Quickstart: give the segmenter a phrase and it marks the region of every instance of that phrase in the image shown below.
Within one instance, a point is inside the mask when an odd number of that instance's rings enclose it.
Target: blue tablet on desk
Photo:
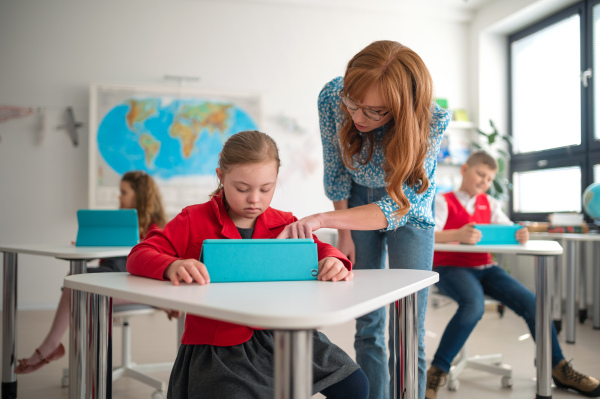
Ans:
[[[475,245],[513,244],[519,244],[515,237],[516,231],[522,228],[523,226],[517,224],[511,225],[483,224],[476,224],[474,227],[482,232],[482,239]]]
[[[137,210],[133,209],[105,210],[86,210],[77,211],[78,229],[76,242],[76,246],[135,246],[139,241],[139,232]]]
[[[316,280],[318,273],[318,263],[317,246],[312,239],[206,239],[203,243],[199,260],[206,266],[210,276],[211,283],[228,282],[292,281],[305,280]]]

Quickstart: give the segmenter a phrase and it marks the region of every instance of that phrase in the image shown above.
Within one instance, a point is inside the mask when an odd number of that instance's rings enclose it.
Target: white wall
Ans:
[[[75,210],[87,207],[88,145],[87,127],[81,130],[80,145],[74,148],[65,132],[57,129],[67,106],[73,106],[77,120],[88,121],[88,88],[90,82],[160,83],[165,74],[200,76],[200,88],[263,92],[266,119],[281,114],[296,119],[315,143],[314,154],[306,154],[318,160],[316,170],[301,175],[281,169],[291,177],[282,183],[273,205],[303,215],[332,208],[323,195],[316,101],[319,90],[330,79],[343,73],[345,65],[351,56],[373,40],[388,39],[400,41],[416,50],[428,65],[435,80],[438,96],[448,98],[452,107],[469,109],[469,31],[464,14],[402,0],[393,8],[363,5],[359,2],[342,9],[342,2],[319,2],[251,1],[109,0],[100,2],[56,0],[22,2],[0,1],[0,105],[41,107],[46,110],[45,130],[39,133],[37,116],[0,123],[0,243],[67,243],[74,239],[76,232]],[[18,308],[51,308],[56,305],[62,280],[69,268],[64,261],[21,255],[19,259]],[[280,128],[271,122],[262,128],[268,133]]]

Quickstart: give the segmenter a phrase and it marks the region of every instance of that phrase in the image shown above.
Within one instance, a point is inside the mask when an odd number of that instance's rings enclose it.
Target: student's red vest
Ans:
[[[462,204],[458,200],[453,192],[449,192],[444,194],[448,207],[448,217],[443,230],[458,229],[470,222],[474,222],[480,224],[489,224],[491,220],[491,211],[489,202],[485,193],[479,194],[476,199],[475,208],[473,215],[469,214]],[[463,253],[434,251],[433,267],[445,266],[475,267],[493,263],[492,257],[490,253]]]

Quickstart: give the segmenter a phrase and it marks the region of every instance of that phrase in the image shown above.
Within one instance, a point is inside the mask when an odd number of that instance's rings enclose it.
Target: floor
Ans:
[[[461,376],[459,391],[451,392],[445,387],[441,388],[438,399],[459,398],[463,399],[480,398],[492,399],[496,398],[531,399],[535,397],[534,345],[531,338],[524,337],[528,332],[524,322],[509,310],[501,319],[494,309],[490,307],[468,342],[469,354],[488,354],[492,351],[504,353],[504,361],[514,368],[513,388],[501,388],[500,377],[473,370],[465,370]],[[168,361],[176,356],[176,323],[169,321],[162,311],[152,315],[138,316],[132,321],[134,360],[140,363]],[[68,389],[61,387],[63,369],[68,366],[68,355],[31,374],[20,376],[18,380],[18,398],[23,399],[37,398],[60,399],[68,398]],[[563,331],[559,336],[567,360],[573,359],[573,365],[577,370],[600,377],[600,331],[592,328],[591,321],[587,320],[584,324],[577,326],[576,344],[565,344]],[[49,326],[53,315],[52,311],[20,311],[17,316],[18,348],[18,358],[29,356],[41,341],[45,333],[43,326]],[[428,360],[432,357],[444,327],[454,312],[456,306],[451,302],[447,302],[436,308],[430,305],[426,323],[427,334],[426,342]],[[152,399],[153,389],[128,378],[113,382],[113,399]],[[354,322],[321,330],[336,343],[354,357],[353,341]],[[114,365],[120,364],[120,327],[114,327]],[[579,395],[555,389],[552,396],[556,399],[574,398]],[[169,372],[154,374],[168,381]],[[63,343],[67,347],[68,337],[66,333]]]

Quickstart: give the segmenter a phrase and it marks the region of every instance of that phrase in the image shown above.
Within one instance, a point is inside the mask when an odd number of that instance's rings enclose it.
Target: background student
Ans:
[[[132,171],[124,174],[120,182],[119,209],[137,209],[140,237],[144,238],[149,231],[164,227],[166,220],[164,209],[158,187],[150,175],[141,171]],[[15,370],[15,374],[27,374],[35,371],[52,361],[60,358],[66,353],[61,340],[69,326],[70,312],[70,289],[63,288],[57,309],[51,327],[42,343],[28,359],[19,359]],[[88,268],[87,273],[108,272],[126,272],[126,257],[118,257],[114,258],[100,259],[99,266]],[[167,311],[169,317],[178,316],[177,312]]]
[[[205,284],[210,283],[210,277],[204,264],[198,261],[204,239],[276,238],[285,226],[297,220],[292,214],[269,208],[275,190],[280,162],[277,146],[268,135],[255,131],[245,131],[232,136],[227,140],[219,157],[219,166],[216,170],[220,184],[209,202],[184,208],[182,212],[166,225],[164,231],[152,231],[145,241],[134,247],[126,264],[130,273],[162,280],[171,280],[175,286],[181,282]],[[199,397],[216,398],[266,398],[274,396],[273,375],[273,332],[187,314],[180,348],[169,380],[168,397],[174,399]],[[320,392],[329,398],[367,398],[368,381],[358,365],[342,350],[330,342],[324,334],[314,331],[313,371],[313,392]],[[319,263],[318,280],[336,282],[352,280],[351,264],[338,250],[313,238],[317,244]]]
[[[320,93],[318,101],[323,152],[325,193],[333,203],[335,211],[309,216],[286,228],[280,238],[310,237],[313,231],[325,227],[338,229],[338,249],[352,261],[357,269],[384,269],[384,255],[387,247],[389,268],[431,270],[434,240],[432,208],[435,191],[434,172],[442,136],[450,120],[450,112],[442,109],[434,103],[432,78],[422,59],[411,49],[395,41],[376,41],[364,48],[349,61],[344,77],[338,77],[327,83]],[[386,308],[382,308],[357,319],[355,340],[356,360],[369,378],[371,399],[387,399],[389,395],[389,379],[385,341]],[[429,290],[423,289],[418,294],[419,399],[424,397],[426,363],[424,343],[424,323]]]
[[[452,362],[484,313],[484,295],[488,295],[506,305],[525,320],[533,338],[535,338],[535,295],[495,263],[490,253],[457,253],[436,251],[434,255],[434,271],[439,273],[438,287],[440,292],[453,298],[458,304],[458,309],[446,328],[427,374],[426,399],[435,399],[440,386],[444,384]],[[475,151],[461,168],[462,182],[459,190],[436,196],[435,207],[435,242],[443,243],[457,241],[466,244],[476,244],[481,238],[481,232],[473,227],[477,224],[513,224],[502,211],[500,202],[485,193],[496,176],[497,164],[494,158],[484,151]],[[552,376],[555,383],[559,388],[572,389],[585,396],[600,397],[600,382],[595,378],[587,376],[573,369],[563,356],[554,326],[552,326]],[[524,243],[529,239],[528,229],[524,227],[516,231],[516,238],[520,243]]]

